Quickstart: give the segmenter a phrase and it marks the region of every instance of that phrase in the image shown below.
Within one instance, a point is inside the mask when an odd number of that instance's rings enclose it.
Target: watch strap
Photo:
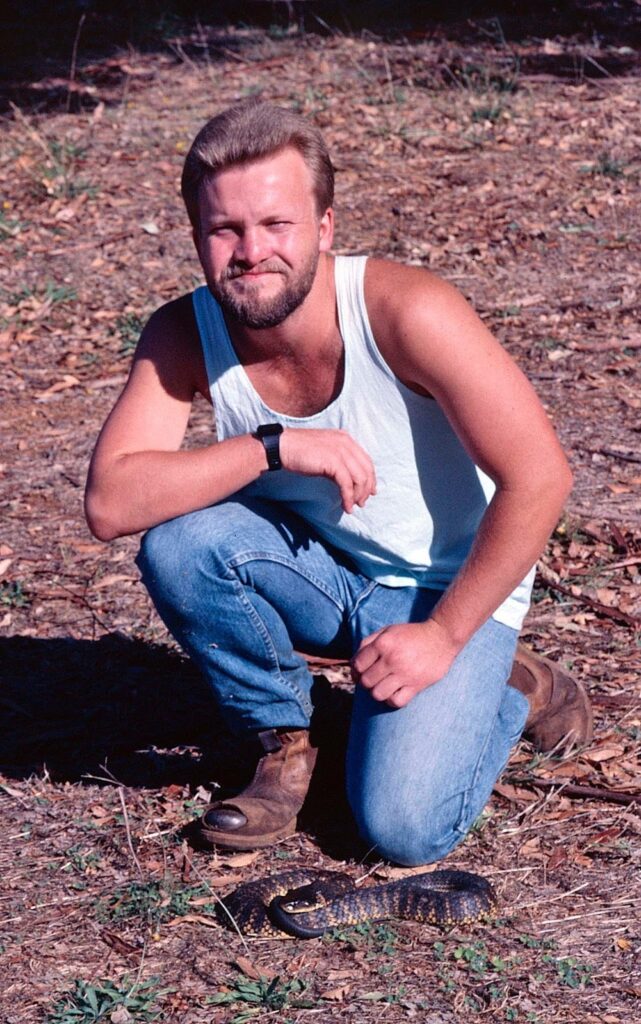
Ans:
[[[274,471],[282,469],[282,463],[280,457],[280,436],[283,430],[282,424],[277,423],[264,424],[259,425],[253,436],[262,441],[265,449],[269,471]]]

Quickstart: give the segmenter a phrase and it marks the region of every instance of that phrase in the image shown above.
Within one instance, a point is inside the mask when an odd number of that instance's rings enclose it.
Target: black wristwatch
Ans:
[[[273,471],[282,469],[279,446],[280,436],[283,431],[283,426],[279,423],[270,423],[259,425],[253,435],[256,438],[262,441],[266,453],[269,471]]]

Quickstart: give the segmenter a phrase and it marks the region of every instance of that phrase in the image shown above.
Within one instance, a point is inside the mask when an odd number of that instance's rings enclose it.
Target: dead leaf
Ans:
[[[264,978],[270,980],[275,976],[273,972],[266,968],[259,968],[251,961],[243,956],[239,956],[232,963],[247,977],[257,980]]]
[[[519,855],[527,859],[533,859],[542,860],[544,855],[542,853],[540,848],[541,842],[540,837],[533,837],[525,842],[519,849]]]
[[[134,1019],[127,1009],[123,1005],[112,1012],[109,1018],[112,1024],[130,1024]]]
[[[122,582],[135,582],[137,578],[130,575],[124,574],[108,574],[89,587],[90,591],[96,591],[101,590]]]
[[[230,885],[238,884],[244,881],[244,876],[240,874],[228,874],[226,875],[214,876],[207,879],[207,884],[213,889],[226,887]],[[199,905],[204,905],[211,902],[211,897],[204,896],[190,901],[190,905],[198,906]]]
[[[260,855],[260,851],[256,851],[252,852],[234,854],[219,861],[222,866],[231,867],[245,867],[253,863]]]
[[[553,871],[568,859],[568,854],[566,849],[561,846],[557,846],[553,851],[547,861],[547,869],[549,873]]]
[[[39,402],[44,401],[53,395],[67,389],[78,386],[81,382],[75,377],[71,375],[66,375],[61,379],[42,392],[36,393],[35,400]]]
[[[353,987],[351,983],[346,984],[333,989],[326,990],[320,993],[320,998],[331,1001],[343,1002]]]
[[[625,748],[621,745],[612,745],[610,746],[593,749],[585,753],[584,758],[593,763],[598,763],[620,757],[625,753]]]
[[[495,783],[493,789],[501,796],[513,802],[522,802],[529,803],[536,802],[539,798],[537,794],[527,789],[510,784],[499,783]]]
[[[6,558],[0,561],[0,578],[2,578],[5,574],[12,563],[13,559],[11,558]]]

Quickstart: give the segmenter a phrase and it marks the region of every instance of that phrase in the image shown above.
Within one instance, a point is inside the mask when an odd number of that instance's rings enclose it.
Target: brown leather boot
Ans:
[[[539,751],[549,751],[556,748],[567,751],[570,747],[589,745],[593,734],[593,718],[589,699],[583,685],[548,659],[536,654],[519,643],[510,678],[508,682],[528,699],[530,709],[523,734]]]
[[[211,804],[200,820],[200,836],[207,844],[213,844],[222,849],[247,850],[268,846],[295,831],[297,815],[301,808],[307,793],[317,754],[316,748],[310,745],[308,730],[281,731],[267,730],[258,734],[264,753],[259,762],[252,781],[238,796]]]

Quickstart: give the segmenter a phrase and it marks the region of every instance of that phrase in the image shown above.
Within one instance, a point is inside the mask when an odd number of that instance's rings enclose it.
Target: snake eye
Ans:
[[[295,899],[287,901],[282,899],[279,904],[285,913],[299,913],[308,912],[318,907],[318,904],[309,900],[301,899]]]

